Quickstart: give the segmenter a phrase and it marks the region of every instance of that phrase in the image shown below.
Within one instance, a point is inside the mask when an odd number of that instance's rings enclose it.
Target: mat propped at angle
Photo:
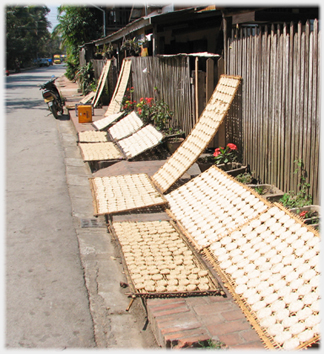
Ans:
[[[79,132],[78,134],[79,138],[79,142],[96,142],[113,141],[117,141],[127,137],[131,135],[137,131],[143,126],[143,123],[134,110],[126,116],[121,119],[116,123],[106,132],[101,130],[97,131]]]
[[[131,175],[123,175],[107,177],[94,178],[90,179],[92,192],[94,196],[94,215],[99,215],[121,213],[119,212],[134,210],[145,207],[165,205],[167,202],[163,195],[157,192],[148,176],[144,174],[133,174]]]
[[[85,96],[78,102],[81,104],[85,104],[90,103],[95,95],[95,92],[92,91]],[[71,106],[72,109],[76,108],[74,107],[76,106]]]
[[[118,78],[114,92],[109,105],[106,112],[105,112],[104,116],[109,116],[115,113],[116,113],[120,112],[122,100],[125,94],[130,75],[131,69],[131,59],[124,59],[122,65]]]
[[[320,238],[318,232],[280,205],[275,203],[272,207],[238,228],[233,230],[213,243],[203,251],[242,310],[268,349],[296,350],[306,348],[320,341],[320,324],[321,320],[320,311]]]
[[[103,90],[111,64],[111,59],[109,60],[107,60],[101,72],[97,85],[97,89],[93,98],[91,102],[94,108],[97,106],[99,100]]]
[[[132,135],[117,142],[91,143],[79,143],[82,157],[85,162],[98,161],[107,161],[114,160],[131,159],[148,150],[153,148],[161,143],[164,135],[158,131],[151,125],[147,125]]]
[[[226,116],[232,102],[234,98],[241,81],[241,77],[235,77],[222,75],[209,101],[189,136],[185,140],[165,164],[152,177],[154,184],[164,193],[186,172],[208,146]]]
[[[114,123],[126,113],[123,112],[119,112],[97,120],[91,123],[97,130],[103,130],[107,128]]]
[[[182,186],[171,192],[165,196],[169,204],[169,210],[172,214],[172,217],[180,223],[187,236],[199,251],[216,241],[231,230],[241,226],[249,220],[254,218],[261,213],[266,211],[271,205],[266,199],[260,197],[255,191],[240,183],[225,172],[215,166],[213,166]]]
[[[137,131],[143,126],[143,122],[139,116],[137,115],[135,111],[133,111],[124,117],[116,123],[110,128],[108,129],[108,133],[111,138],[113,141],[117,141],[127,137],[131,135]]]
[[[101,72],[100,77],[98,81],[97,87],[95,92],[93,91],[92,91],[82,98],[78,103],[80,104],[84,104],[91,103],[95,108],[97,104],[102,92],[109,70],[111,64],[111,60],[107,60]],[[73,109],[76,107],[74,106],[70,105],[66,107],[69,109]]]
[[[175,152],[159,170],[151,177],[157,193],[163,193],[179,179],[196,161],[210,143],[224,119],[234,98],[241,81],[241,77],[222,75],[208,103],[195,126],[189,135]],[[137,147],[131,144],[126,148],[125,143],[132,141],[124,139],[118,142],[125,149],[134,149]],[[141,130],[129,138],[136,136],[139,137]],[[148,175],[144,174],[145,178],[149,179]],[[110,213],[107,209],[106,213]],[[139,139],[138,143],[141,143]]]

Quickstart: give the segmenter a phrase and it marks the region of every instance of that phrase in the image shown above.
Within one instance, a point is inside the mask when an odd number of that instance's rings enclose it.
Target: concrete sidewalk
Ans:
[[[148,319],[158,345],[163,348],[181,348],[197,346],[199,342],[206,342],[210,340],[223,342],[229,349],[264,349],[264,345],[258,335],[247,320],[243,313],[230,294],[223,285],[226,296],[200,296],[183,298],[153,299],[148,299],[146,303]],[[109,249],[105,244],[109,239],[109,235],[106,229],[100,228],[99,230],[94,228],[81,240],[85,245],[89,253],[81,254],[82,258],[90,262],[89,254],[99,253],[96,247]],[[63,76],[56,81],[61,93],[70,102],[77,102],[79,97],[77,84],[69,81]],[[107,273],[109,259],[97,264],[99,273],[109,278],[110,286],[119,286],[120,279],[116,279]],[[98,288],[96,294],[91,294],[90,305],[94,319],[101,317],[96,311],[103,311],[103,316],[107,311],[104,307],[96,306],[96,300],[102,289]],[[92,129],[91,124],[78,124],[74,110],[70,110],[69,114],[75,133],[84,130]],[[88,168],[88,173],[75,176],[81,184],[86,185],[91,174]],[[106,109],[95,109],[94,121],[102,117]],[[78,199],[79,203],[89,202],[89,196],[85,199],[80,195],[71,195],[71,198]],[[104,284],[107,279],[101,278],[101,284],[105,289],[105,296],[109,296],[109,290]],[[103,227],[104,219],[89,219]],[[83,205],[87,212],[87,216],[92,205]],[[89,263],[85,262],[85,273],[87,277]],[[102,257],[112,257],[108,252],[103,252]],[[121,167],[120,174],[125,170],[125,162]],[[103,171],[99,170],[96,174],[103,175]],[[102,347],[104,347],[105,340],[101,339]],[[119,173],[118,168],[114,167],[115,173]],[[218,282],[222,285],[221,279],[217,278]],[[99,269],[103,266],[107,269]],[[140,300],[134,301],[139,304]],[[106,237],[103,232],[107,233]]]

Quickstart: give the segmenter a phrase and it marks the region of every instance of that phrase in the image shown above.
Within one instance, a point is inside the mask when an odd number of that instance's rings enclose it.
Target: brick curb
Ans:
[[[157,299],[147,299],[147,306],[148,318],[150,322],[157,341],[160,346],[164,348],[178,348],[197,347],[201,344],[207,345],[208,340],[223,342],[228,349],[265,349],[261,340],[229,293],[227,297],[217,296],[208,296],[181,298]]]

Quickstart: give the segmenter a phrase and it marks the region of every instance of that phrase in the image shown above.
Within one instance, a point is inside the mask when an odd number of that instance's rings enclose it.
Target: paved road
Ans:
[[[71,215],[71,205],[66,180],[63,152],[57,128],[58,122],[48,112],[37,86],[50,78],[52,74],[59,76],[64,72],[63,65],[23,72],[7,77],[5,82],[6,116],[5,134],[6,138],[6,240],[5,247],[6,323],[5,346],[9,348],[90,348],[95,346],[93,326],[78,248],[78,243]]]
[[[56,120],[49,113],[37,86],[54,75],[58,77],[65,73],[62,65],[48,68],[41,68],[8,77],[5,90],[6,108],[6,211],[6,324],[5,345],[9,348],[108,348],[112,349],[131,348],[157,348],[150,324],[146,323],[145,313],[140,301],[135,301],[130,310],[126,312],[130,300],[127,296],[129,289],[120,287],[120,281],[126,281],[121,264],[120,254],[106,227],[104,217],[94,218],[91,193],[88,179],[92,174],[81,157],[73,124],[66,115]],[[68,96],[75,95],[75,89],[66,87],[62,76],[58,81]]]

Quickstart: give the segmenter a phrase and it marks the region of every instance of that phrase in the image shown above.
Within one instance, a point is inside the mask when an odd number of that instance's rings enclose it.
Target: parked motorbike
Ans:
[[[63,103],[60,97],[60,95],[55,83],[56,78],[54,76],[52,79],[45,83],[45,84],[41,85],[40,90],[43,90],[42,95],[44,100],[47,104],[49,109],[53,115],[57,120],[59,111],[62,115],[63,113]]]

